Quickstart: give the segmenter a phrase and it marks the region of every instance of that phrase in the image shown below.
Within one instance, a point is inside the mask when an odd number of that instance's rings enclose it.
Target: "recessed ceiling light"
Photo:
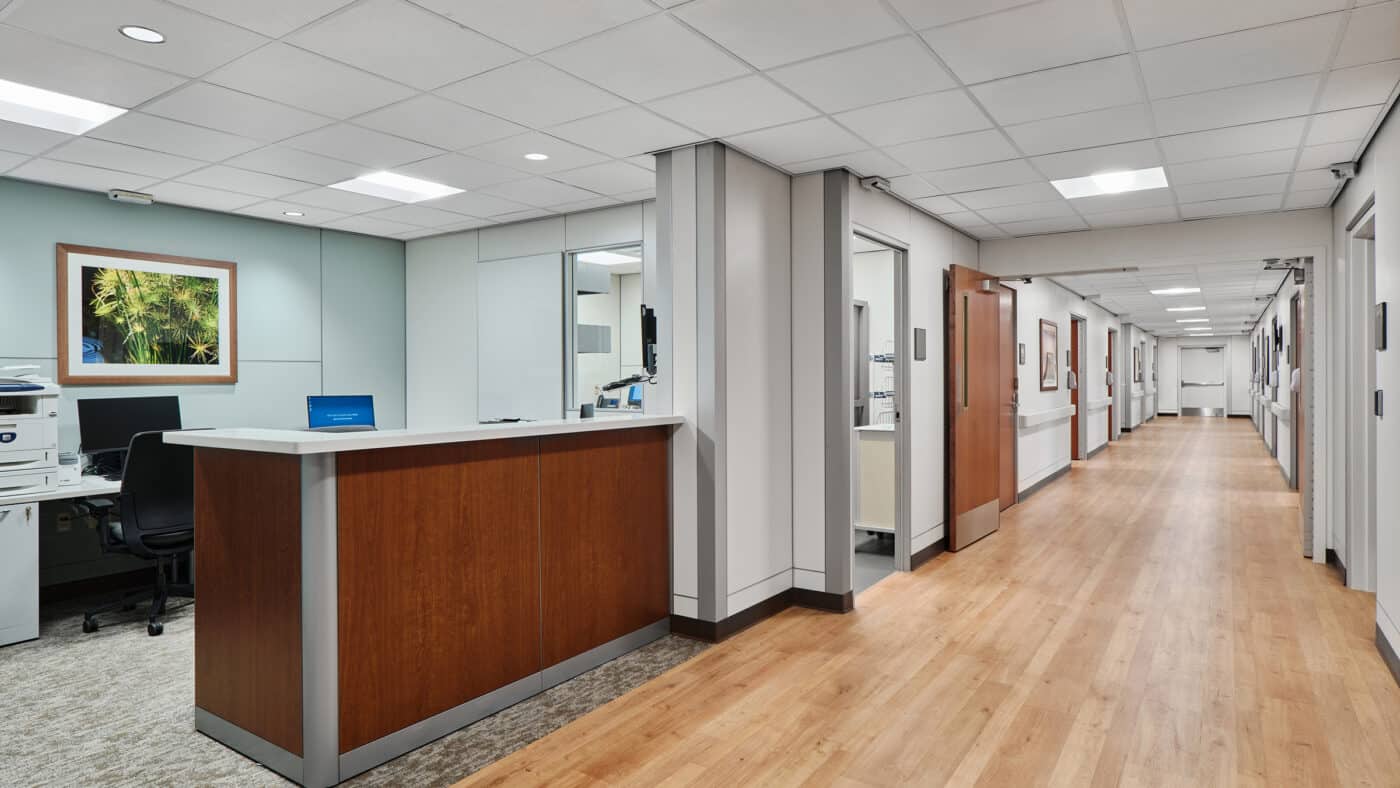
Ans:
[[[139,42],[151,44],[157,44],[164,43],[166,39],[164,35],[158,31],[147,27],[135,25],[128,25],[118,28],[122,35]]]
[[[0,79],[0,119],[74,135],[82,134],[125,113],[126,109]]]
[[[1175,287],[1171,288],[1157,289],[1148,291],[1153,295],[1163,296],[1193,294],[1201,292],[1199,287]]]
[[[641,263],[640,248],[631,248],[623,250],[603,250],[580,253],[575,258],[581,262],[603,265],[623,265]]]
[[[1201,323],[1210,322],[1210,318],[1189,318],[1187,319],[1177,319],[1176,322],[1179,323]]]
[[[413,203],[463,193],[462,189],[386,171],[380,171],[330,185],[333,188],[406,203]]]
[[[1166,309],[1167,312],[1187,312],[1202,311],[1207,308],[1203,306],[1189,306],[1185,307],[1171,307]]]
[[[544,161],[550,158],[548,154],[540,153],[526,153],[523,158],[532,161]]]
[[[1183,330],[1190,331],[1207,331],[1214,330],[1210,327],[1206,326],[1194,326],[1190,327],[1187,327]]]
[[[1109,194],[1164,188],[1168,185],[1163,168],[1159,166],[1147,169],[1098,173],[1092,175],[1051,181],[1052,185],[1067,199],[1072,199]]]
[[[284,216],[293,217],[302,217],[305,215],[303,211],[290,210],[282,212]]]

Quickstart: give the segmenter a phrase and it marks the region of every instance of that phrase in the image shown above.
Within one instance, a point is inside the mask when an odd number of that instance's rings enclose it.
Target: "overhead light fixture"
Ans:
[[[1188,318],[1186,319],[1177,319],[1176,322],[1179,323],[1201,323],[1210,322],[1210,318]]]
[[[1189,306],[1185,307],[1174,307],[1166,308],[1166,312],[1187,312],[1202,311],[1207,308],[1203,306]]]
[[[283,212],[283,215],[289,217],[302,217],[305,215],[303,211],[289,210]]]
[[[544,161],[550,158],[548,154],[540,153],[528,153],[524,154],[524,158],[531,161]]]
[[[73,135],[80,135],[125,113],[126,109],[18,83],[0,79],[0,119]]]
[[[1052,180],[1051,184],[1067,199],[1075,199],[1094,196],[1164,188],[1168,185],[1164,169],[1159,167],[1136,170],[1104,172],[1080,177],[1056,180]]]
[[[1164,296],[1193,294],[1201,292],[1199,287],[1171,287],[1173,288],[1156,289],[1148,291],[1153,295]]]
[[[1214,330],[1210,327],[1206,326],[1194,326],[1190,327],[1187,327],[1183,330],[1188,331],[1207,331]]]
[[[639,247],[620,250],[601,250],[576,254],[576,259],[580,262],[609,266],[636,264],[642,261]]]
[[[135,25],[127,25],[119,28],[120,33],[126,37],[142,43],[153,44],[157,44],[164,43],[166,39],[164,35],[158,31],[147,27]]]
[[[385,171],[380,171],[330,185],[333,188],[406,203],[414,203],[461,193],[465,190],[446,185]]]

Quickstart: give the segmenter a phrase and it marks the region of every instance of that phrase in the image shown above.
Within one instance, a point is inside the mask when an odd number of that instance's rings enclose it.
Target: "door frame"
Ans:
[[[1071,420],[1072,442],[1071,460],[1087,459],[1088,431],[1084,375],[1088,337],[1088,317],[1070,312],[1073,351],[1071,368],[1075,374],[1077,389],[1071,392],[1071,400],[1077,410]]]
[[[1001,441],[1001,431],[1009,427],[1011,436],[1010,449],[1011,503],[1002,502],[1000,511],[1004,511],[1020,501],[1019,479],[1019,431],[1017,425],[1020,400],[1019,395],[1020,377],[1018,361],[1019,319],[1019,296],[1017,288],[998,281],[999,286],[1004,293],[1009,293],[1011,301],[1010,336],[1010,347],[1002,346],[998,349],[1007,357],[999,359],[1001,368],[1010,367],[1012,380],[1012,399],[1005,417],[1011,421],[1009,425],[1003,423],[999,425],[998,441]],[[1006,327],[1001,325],[999,316],[999,330]],[[999,487],[1006,479],[999,479]],[[1001,473],[1000,455],[998,473]]]
[[[1303,318],[1303,291],[1299,288],[1289,300],[1291,338],[1290,336],[1290,372],[1299,371],[1299,388],[1295,392],[1290,384],[1290,405],[1292,458],[1290,464],[1290,488],[1300,490],[1304,478],[1301,463],[1304,458],[1307,440],[1306,429],[1308,425],[1303,406],[1303,387],[1306,381],[1301,372],[1302,368],[1304,328],[1302,324]]]
[[[1108,432],[1107,441],[1111,442],[1118,439],[1117,423],[1114,417],[1116,401],[1120,387],[1120,382],[1117,377],[1114,361],[1114,355],[1120,330],[1109,326],[1107,330],[1106,365],[1106,373],[1112,375],[1112,383],[1106,382],[1108,402],[1107,408]]]
[[[1345,426],[1341,437],[1345,461],[1342,468],[1340,496],[1347,536],[1343,559],[1347,585],[1353,589],[1374,591],[1376,586],[1377,531],[1376,516],[1376,421],[1373,396],[1377,383],[1374,320],[1376,257],[1376,218],[1373,206],[1354,223],[1347,237],[1350,247],[1345,284],[1346,326],[1343,330],[1348,351],[1344,360],[1344,395],[1340,399]]]
[[[1179,416],[1206,416],[1224,418],[1228,416],[1231,399],[1231,385],[1230,376],[1231,362],[1228,343],[1213,343],[1211,344],[1196,344],[1186,345],[1178,344],[1177,351],[1178,355],[1177,366],[1177,399]],[[1187,408],[1182,405],[1182,392],[1185,385],[1181,372],[1183,368],[1181,355],[1185,350],[1197,350],[1219,349],[1222,354],[1222,376],[1224,380],[1225,398],[1225,407],[1218,409],[1220,413],[1201,413],[1197,412],[1187,413]],[[1201,411],[1206,409],[1198,408],[1191,408],[1192,411]]]

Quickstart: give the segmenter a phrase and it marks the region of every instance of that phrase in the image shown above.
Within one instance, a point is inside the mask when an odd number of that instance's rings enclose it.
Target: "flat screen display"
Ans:
[[[375,421],[372,395],[337,395],[333,396],[307,396],[308,416],[308,426],[312,429],[321,429],[337,427],[375,427]]]
[[[81,399],[77,403],[81,449],[89,454],[126,450],[133,436],[139,432],[177,430],[182,427],[179,399],[175,396]]]

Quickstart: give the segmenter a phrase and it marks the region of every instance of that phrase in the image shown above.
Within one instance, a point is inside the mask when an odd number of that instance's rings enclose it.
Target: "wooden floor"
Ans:
[[[958,554],[944,554],[915,573],[894,575],[858,597],[856,611],[846,616],[794,609],[772,618],[473,776],[462,785],[795,785],[1178,786],[1400,785],[1400,691],[1375,650],[1373,596],[1344,589],[1332,571],[1301,557],[1297,500],[1247,420],[1161,418],[1135,431],[1004,515],[1002,531]]]

